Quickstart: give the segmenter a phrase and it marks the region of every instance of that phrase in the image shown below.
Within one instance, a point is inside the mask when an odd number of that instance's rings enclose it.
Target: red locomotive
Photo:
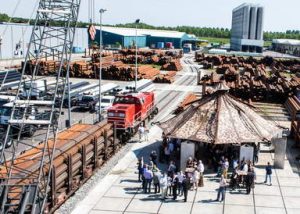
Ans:
[[[118,95],[115,99],[112,107],[109,108],[107,112],[108,118],[108,122],[114,123],[119,135],[125,136],[127,139],[137,132],[139,125],[147,119],[151,119],[155,115],[158,113],[158,110],[154,102],[155,102],[154,93],[152,92],[141,92],[139,93],[135,93],[123,95]]]

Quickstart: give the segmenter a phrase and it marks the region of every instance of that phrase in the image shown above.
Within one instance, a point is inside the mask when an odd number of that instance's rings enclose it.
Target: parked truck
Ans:
[[[80,109],[88,109],[92,111],[94,111],[97,103],[99,102],[99,88],[94,88],[96,89],[93,89],[84,93],[78,105]],[[102,86],[101,87],[101,91],[102,95],[109,94],[119,87],[117,84],[111,83],[109,83]]]

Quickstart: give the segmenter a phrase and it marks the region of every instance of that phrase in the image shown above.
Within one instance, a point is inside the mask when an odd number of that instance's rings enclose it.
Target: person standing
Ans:
[[[138,159],[138,164],[137,162],[138,168],[138,181],[141,182],[142,181],[143,171],[143,157],[142,157]]]
[[[181,171],[177,173],[178,183],[178,195],[182,196],[183,194],[183,189],[182,184],[184,177],[184,175],[182,171]]]
[[[154,164],[157,165],[157,154],[155,150],[154,150],[150,153],[150,157],[151,161],[153,161]]]
[[[168,174],[167,181],[168,181],[167,185],[168,191],[167,192],[169,196],[172,196],[172,176],[171,178],[169,172]]]
[[[160,183],[161,191],[162,200],[165,200],[167,196],[168,184],[168,178],[166,172],[165,174],[165,171],[160,179]]]
[[[270,185],[271,187],[272,183],[271,181],[272,169],[272,165],[271,167],[270,162],[268,162],[266,168],[265,167],[266,173],[265,179],[264,183],[267,183],[268,178],[269,179]]]
[[[190,187],[190,185],[189,187],[190,182],[184,174],[182,184],[182,189],[184,197],[184,202],[188,201],[187,200],[188,195],[188,191]]]
[[[161,174],[156,168],[153,173],[153,181],[155,194],[158,193],[160,193],[160,182]]]
[[[200,174],[197,168],[193,173],[193,189],[196,190],[198,189],[199,180],[200,178]]]
[[[229,166],[229,163],[228,158],[225,158],[225,162],[224,160],[222,167],[223,174],[225,179],[227,179],[228,170]]]
[[[168,173],[172,179],[174,173],[176,172],[176,166],[174,162],[172,161],[170,161],[170,163],[168,167]]]
[[[150,169],[148,166],[144,173],[145,180],[146,182],[145,181],[146,185],[144,187],[144,193],[151,193],[151,185],[153,177],[153,173]]]
[[[147,170],[147,166],[144,162],[142,169],[141,168],[142,178],[142,187],[144,191],[146,187],[145,170],[146,171]]]
[[[141,143],[142,142],[145,130],[143,126],[142,125],[141,123],[138,129],[139,137],[139,142]]]
[[[222,174],[221,176],[221,180],[220,178],[218,193],[216,201],[218,201],[222,202],[225,198],[225,194],[226,188],[227,183],[226,180]],[[220,200],[220,196],[222,196],[221,199],[221,201]]]
[[[254,187],[254,185],[255,175],[252,167],[247,174],[246,179],[246,193],[249,194],[250,194],[252,188],[253,189]]]
[[[199,185],[201,187],[205,186],[204,185],[204,178],[203,180],[204,172],[204,168],[205,170],[204,165],[201,160],[199,160],[197,168],[200,174]]]
[[[176,174],[173,174],[172,185],[173,200],[176,200],[177,199],[177,195],[178,183],[178,179]]]

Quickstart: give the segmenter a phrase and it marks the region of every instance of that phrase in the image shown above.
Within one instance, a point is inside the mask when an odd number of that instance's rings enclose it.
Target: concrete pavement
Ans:
[[[148,157],[150,152],[160,144],[161,131],[155,126],[151,128],[150,135],[151,142],[144,142],[140,144],[135,144],[132,151],[125,156],[115,167],[92,191],[88,193],[85,199],[81,201],[72,213],[75,214],[93,214],[140,213],[162,213],[183,214],[188,213],[223,214],[289,214],[300,213],[300,189],[299,166],[292,159],[294,156],[290,144],[288,149],[287,158],[285,161],[285,169],[277,169],[273,170],[272,183],[272,187],[263,183],[265,174],[265,165],[268,161],[273,162],[274,155],[268,151],[268,147],[263,148],[259,157],[259,161],[255,169],[257,176],[255,188],[250,195],[245,195],[245,190],[237,191],[233,191],[227,190],[224,202],[215,202],[217,194],[218,182],[214,174],[205,174],[204,187],[200,187],[197,191],[189,191],[188,200],[185,204],[180,196],[177,201],[168,200],[162,203],[159,194],[143,194],[141,188],[141,183],[137,182],[137,168],[136,170],[137,157],[143,156]]]

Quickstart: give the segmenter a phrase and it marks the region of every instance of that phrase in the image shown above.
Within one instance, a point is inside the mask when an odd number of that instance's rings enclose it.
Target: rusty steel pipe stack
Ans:
[[[52,213],[70,196],[84,183],[92,176],[94,171],[105,163],[113,154],[117,152],[122,145],[116,137],[113,124],[109,124],[105,121],[104,121],[95,125],[79,124],[74,125],[70,128],[60,133],[59,133],[56,144],[56,150],[52,170],[50,188],[50,192],[48,196],[48,203],[44,213]],[[35,157],[42,155],[39,149],[30,149],[20,154],[18,158],[16,159],[17,167],[30,168],[38,172],[38,165],[35,161]],[[35,182],[29,177],[25,178],[15,169],[12,173],[20,178],[13,181],[13,185],[24,184],[29,184]],[[13,204],[18,204],[18,201],[14,200],[17,195],[21,193],[21,189],[16,188],[14,193],[9,196]],[[6,179],[6,169],[0,166],[0,179]],[[26,155],[28,161],[28,156],[32,156],[31,161],[24,162],[23,160]],[[53,141],[49,140],[48,144],[50,149],[52,149]],[[12,206],[12,212],[15,207]]]

